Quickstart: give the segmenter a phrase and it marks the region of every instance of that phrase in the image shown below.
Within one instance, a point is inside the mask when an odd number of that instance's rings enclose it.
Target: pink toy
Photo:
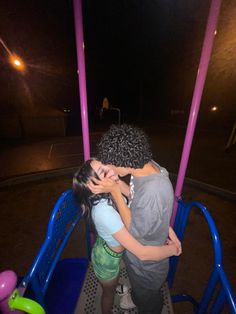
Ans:
[[[9,308],[8,303],[8,299],[14,290],[16,286],[17,282],[17,277],[13,270],[7,270],[0,273],[0,311],[4,314],[11,314],[23,314],[23,312],[21,311],[15,310],[17,311],[11,311]]]

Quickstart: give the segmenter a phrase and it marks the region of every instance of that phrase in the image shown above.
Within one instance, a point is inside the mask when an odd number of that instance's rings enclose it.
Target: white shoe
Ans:
[[[137,306],[133,303],[130,293],[126,293],[128,294],[123,295],[120,300],[120,308],[123,310],[127,310],[135,308]]]
[[[118,284],[116,288],[116,294],[119,294],[117,295],[122,296],[128,293],[129,291],[129,290],[128,286],[127,286],[123,284]]]

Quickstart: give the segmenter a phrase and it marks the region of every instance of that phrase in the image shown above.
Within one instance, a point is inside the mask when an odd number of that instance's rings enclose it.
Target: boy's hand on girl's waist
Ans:
[[[167,245],[168,245],[172,246],[173,250],[173,254],[174,256],[178,256],[182,254],[182,247],[180,242],[180,245],[175,245],[177,244],[173,241],[169,239],[167,241]]]

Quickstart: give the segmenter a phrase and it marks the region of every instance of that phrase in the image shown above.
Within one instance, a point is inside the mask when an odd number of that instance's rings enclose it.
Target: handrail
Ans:
[[[219,293],[215,298],[215,302],[212,306],[211,313],[220,313],[220,309],[222,309],[226,299],[230,309],[230,313],[235,314],[236,312],[236,299],[231,287],[229,281],[225,272],[223,268],[222,261],[222,253],[220,237],[214,221],[211,215],[205,206],[199,202],[195,201],[187,203],[180,199],[178,201],[178,213],[175,222],[174,228],[176,233],[181,241],[183,241],[185,231],[190,211],[194,206],[200,209],[209,227],[211,235],[213,247],[214,255],[214,263],[213,270],[207,284],[200,302],[198,302],[191,296],[174,296],[173,299],[174,302],[183,301],[190,301],[194,306],[196,310],[196,313],[205,313],[209,305],[217,285],[220,281],[222,287]],[[169,286],[172,286],[173,281],[177,266],[178,257],[171,258],[169,277],[168,275]]]

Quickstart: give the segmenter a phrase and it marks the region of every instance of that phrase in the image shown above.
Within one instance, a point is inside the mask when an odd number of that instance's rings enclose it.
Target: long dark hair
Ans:
[[[101,200],[99,199],[108,199],[109,203],[114,206],[111,197],[109,193],[93,194],[87,185],[88,183],[93,177],[99,180],[100,180],[97,174],[91,166],[91,161],[96,160],[98,160],[94,158],[87,160],[79,170],[74,174],[72,188],[73,186],[73,192],[75,200],[80,207],[81,207],[82,213],[84,215],[89,216],[92,208],[95,205]]]

